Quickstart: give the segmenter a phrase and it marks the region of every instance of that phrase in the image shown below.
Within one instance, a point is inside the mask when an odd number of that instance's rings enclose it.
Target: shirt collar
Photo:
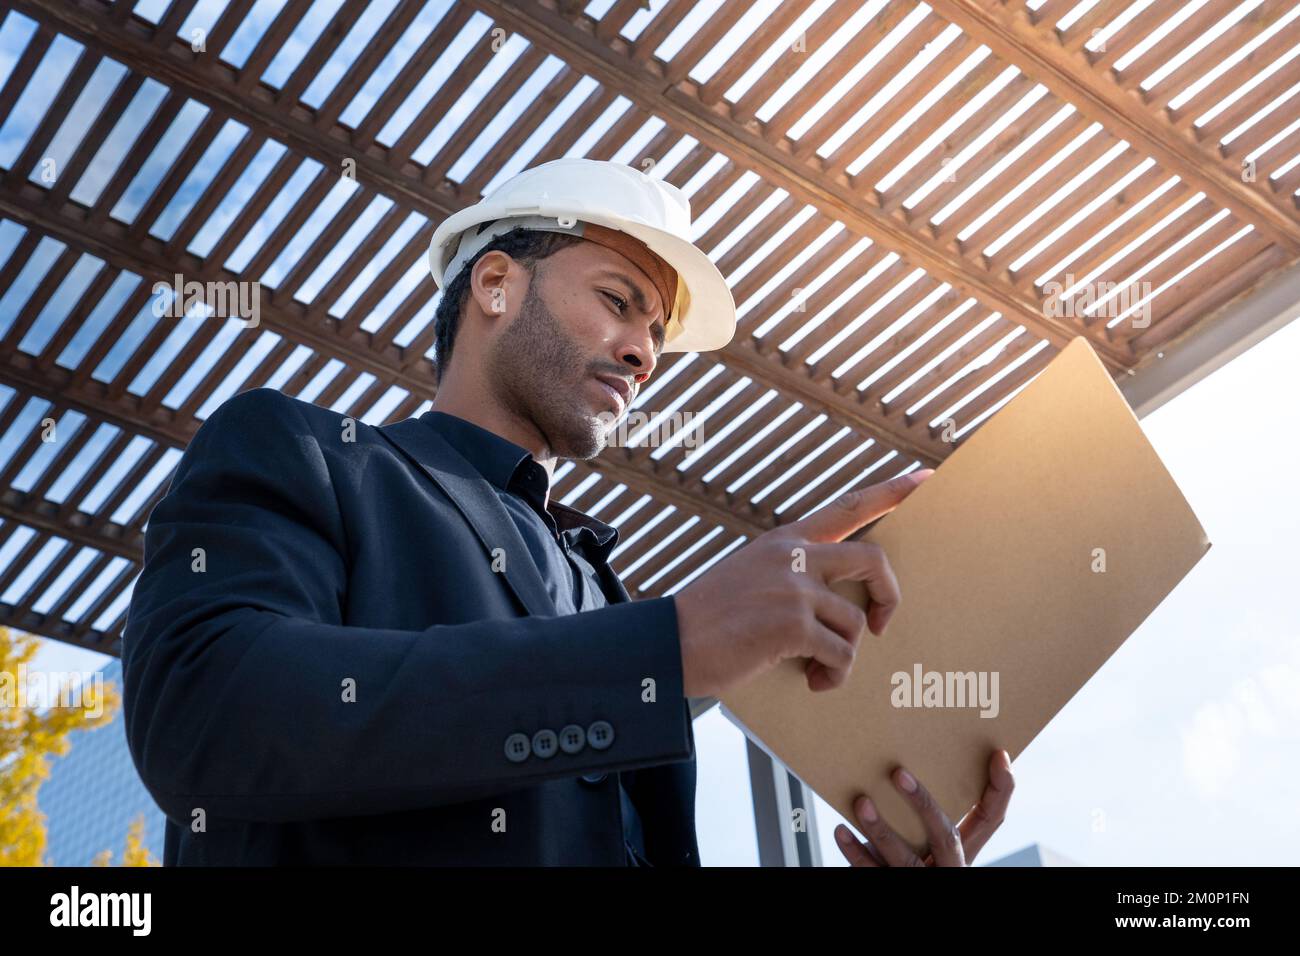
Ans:
[[[431,410],[422,419],[435,428],[482,476],[499,489],[506,490],[515,474],[520,468],[533,460],[531,454],[524,448],[470,421],[441,411]]]
[[[588,529],[594,534],[596,551],[603,560],[607,560],[618,540],[618,532],[616,528],[580,511],[556,501],[551,503],[551,507],[556,513],[557,524],[566,531],[578,534],[583,528]]]
[[[477,424],[446,412],[431,409],[421,419],[439,432],[488,481],[502,491],[512,491],[512,484],[532,482],[538,490],[545,490],[547,479],[545,469],[535,460],[527,449]],[[563,530],[576,532],[583,528],[591,529],[602,556],[607,556],[617,541],[617,529],[593,517],[552,499],[548,505],[558,527]]]

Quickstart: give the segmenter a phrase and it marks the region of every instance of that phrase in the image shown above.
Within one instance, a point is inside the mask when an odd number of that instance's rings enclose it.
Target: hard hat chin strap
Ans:
[[[523,228],[532,230],[582,236],[584,223],[575,219],[563,224],[554,217],[530,215],[504,218],[483,223],[462,233],[456,253],[450,261],[443,278],[442,288],[449,286],[467,262],[471,260],[494,239],[516,228]]]

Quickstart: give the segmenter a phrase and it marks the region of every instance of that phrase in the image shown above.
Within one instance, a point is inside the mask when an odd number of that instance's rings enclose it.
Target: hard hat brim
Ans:
[[[625,232],[640,240],[676,270],[680,278],[676,311],[678,319],[669,330],[662,353],[715,351],[730,343],[736,330],[736,307],[731,291],[718,268],[699,248],[673,234],[644,223],[602,216],[590,212],[580,216],[584,220]],[[435,283],[441,286],[444,271],[455,253],[456,238],[465,230],[487,220],[480,206],[473,206],[454,214],[439,226],[431,239],[427,260]],[[531,214],[569,218],[572,214],[560,209],[551,210],[540,204],[537,208],[509,210],[512,215]]]

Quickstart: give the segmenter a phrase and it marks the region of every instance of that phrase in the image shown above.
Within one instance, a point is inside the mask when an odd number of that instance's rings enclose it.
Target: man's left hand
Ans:
[[[891,775],[895,786],[912,805],[920,817],[929,840],[928,852],[923,859],[881,818],[867,795],[859,795],[854,804],[854,811],[861,829],[868,839],[867,843],[860,843],[843,823],[835,828],[835,836],[841,851],[852,866],[878,867],[901,866],[968,866],[1003,821],[1014,787],[1009,755],[1005,750],[998,750],[990,758],[989,781],[979,803],[967,813],[958,826],[954,826],[925,788],[900,766]]]

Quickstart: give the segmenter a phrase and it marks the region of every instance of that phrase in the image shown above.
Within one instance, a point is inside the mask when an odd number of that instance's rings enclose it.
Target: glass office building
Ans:
[[[71,745],[67,755],[52,759],[50,777],[39,790],[38,803],[47,818],[47,861],[56,866],[88,866],[104,849],[112,851],[111,865],[121,865],[129,826],[139,815],[144,817],[143,843],[159,862],[163,859],[164,816],[140,781],[128,749],[121,709],[110,723],[96,729],[75,731],[68,737]],[[115,657],[102,670],[104,684],[114,683],[120,691],[122,686],[121,661]]]

